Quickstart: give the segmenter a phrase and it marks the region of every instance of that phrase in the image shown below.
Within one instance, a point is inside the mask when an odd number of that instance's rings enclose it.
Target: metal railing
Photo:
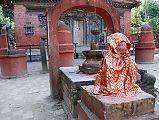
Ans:
[[[17,45],[14,47],[24,48],[25,49],[29,49],[29,61],[32,62],[32,49],[37,49],[35,48],[36,46],[38,50],[39,48],[40,50],[40,45]],[[74,47],[74,58],[77,59],[78,58],[77,47],[78,43],[73,43]],[[48,50],[48,45],[47,44],[46,43],[45,47],[46,45]]]
[[[37,48],[40,49],[40,45],[17,45],[16,47],[27,49],[29,49],[29,59],[31,63],[32,61],[32,49],[35,49],[35,47],[39,47]]]

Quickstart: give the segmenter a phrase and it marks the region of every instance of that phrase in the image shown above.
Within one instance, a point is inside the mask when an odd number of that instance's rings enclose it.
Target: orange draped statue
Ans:
[[[120,33],[115,33],[109,36],[108,37],[108,44],[109,50],[103,59],[97,74],[95,83],[92,89],[90,90],[95,94],[101,94],[111,96],[116,96],[120,97],[133,96],[137,94],[140,90],[140,87],[136,84],[138,69],[137,65],[134,60],[133,61],[130,57],[130,53],[129,52],[131,47],[131,43],[130,42],[126,36]]]

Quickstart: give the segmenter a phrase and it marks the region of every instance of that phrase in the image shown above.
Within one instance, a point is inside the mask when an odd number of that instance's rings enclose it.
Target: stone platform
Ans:
[[[68,116],[70,119],[75,118],[77,118],[77,101],[81,99],[81,86],[84,86],[93,85],[95,80],[96,74],[92,74],[90,75],[81,73],[80,71],[79,73],[79,67],[77,66],[75,67],[60,67],[60,76],[61,84],[60,86],[62,87],[61,96],[62,96],[64,100],[63,105],[66,109],[65,110],[68,115]],[[147,84],[143,83],[147,86],[149,85],[146,83]]]
[[[0,77],[3,78],[13,78],[22,76],[26,74],[27,72],[27,67],[26,56],[25,52],[27,52],[23,49],[18,49],[20,50],[15,49],[11,50],[5,49],[0,49],[0,63],[1,73]]]
[[[155,108],[155,99],[153,96],[142,91],[137,95],[133,97],[127,97],[123,98],[106,96],[100,95],[95,95],[91,93],[90,88],[93,86],[82,86],[81,95],[81,101],[78,102],[78,119],[81,120],[158,120],[159,118],[159,108],[157,103]]]
[[[88,85],[93,85],[94,83],[96,74],[88,75],[89,74],[84,74],[79,72],[79,67],[60,67],[60,78],[62,82],[62,93],[64,101],[64,104],[67,111],[66,112],[68,113],[68,117],[71,118],[77,118],[77,101],[80,100],[81,86]]]

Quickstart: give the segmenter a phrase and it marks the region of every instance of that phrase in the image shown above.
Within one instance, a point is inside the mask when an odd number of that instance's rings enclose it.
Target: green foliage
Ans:
[[[147,12],[147,15],[149,18],[153,18],[157,16],[158,14],[159,16],[159,1],[157,0],[147,0],[147,4],[144,4],[144,6]]]
[[[131,29],[133,34],[135,33],[139,33],[141,29],[142,24],[146,24],[145,23],[149,24],[152,28],[154,32],[159,32],[159,0],[142,0],[142,4],[139,7],[135,8],[132,9],[131,24],[131,28],[133,29]]]
[[[150,19],[148,19],[148,22],[149,24],[152,28],[154,32],[159,32],[159,16],[155,16],[157,17],[154,17]]]
[[[133,34],[139,33],[141,31],[142,21],[141,11],[141,7],[137,7],[139,8],[134,8],[132,9],[131,22],[131,30]]]
[[[0,29],[6,24],[10,24],[12,28],[13,31],[14,27],[14,23],[13,18],[13,13],[11,14],[12,11],[8,9],[5,8],[5,9],[0,6]]]
[[[13,10],[11,9],[6,8],[2,8],[2,12],[5,18],[10,18],[8,19],[13,20],[14,18],[13,14]]]

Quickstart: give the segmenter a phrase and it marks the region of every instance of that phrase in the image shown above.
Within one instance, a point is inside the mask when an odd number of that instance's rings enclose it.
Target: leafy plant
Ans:
[[[0,5],[0,30],[4,25],[9,24],[10,24],[12,28],[13,31],[14,29],[14,22],[13,17],[14,19],[12,10],[6,8],[2,8]]]
[[[141,27],[142,25],[146,23],[150,25],[151,26],[153,31],[155,32],[159,32],[159,4],[158,0],[142,0],[142,4],[138,7],[132,9],[131,24],[131,30],[133,34],[138,33],[140,33]]]

